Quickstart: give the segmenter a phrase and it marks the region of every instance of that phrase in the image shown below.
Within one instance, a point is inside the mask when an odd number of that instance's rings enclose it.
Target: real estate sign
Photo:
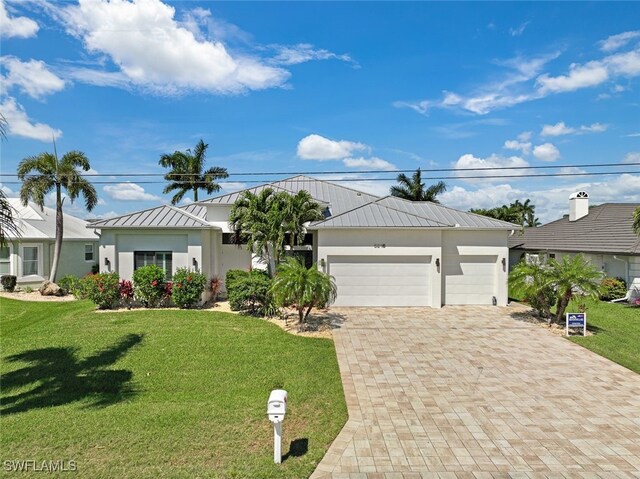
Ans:
[[[586,336],[586,321],[587,323],[586,313],[566,313],[566,335],[568,336],[569,332],[569,328],[579,328],[583,329],[583,336]]]

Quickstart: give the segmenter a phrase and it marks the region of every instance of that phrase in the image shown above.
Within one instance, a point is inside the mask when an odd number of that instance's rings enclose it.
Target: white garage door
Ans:
[[[443,258],[444,277],[443,282],[443,295],[445,299],[444,303],[448,305],[487,304],[492,304],[492,299],[496,294],[496,268],[497,256],[452,255],[448,255]]]
[[[429,280],[431,256],[328,256],[328,271],[335,279],[337,287],[337,295],[336,306],[431,306],[431,298]]]

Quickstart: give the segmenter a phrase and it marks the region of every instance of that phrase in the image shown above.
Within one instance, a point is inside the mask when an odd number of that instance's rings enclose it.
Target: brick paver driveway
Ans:
[[[322,478],[501,477],[640,477],[640,376],[538,326],[514,320],[510,315],[516,307],[446,307],[441,310],[423,309],[333,309],[347,317],[344,326],[334,332],[335,341],[350,418],[311,478]]]

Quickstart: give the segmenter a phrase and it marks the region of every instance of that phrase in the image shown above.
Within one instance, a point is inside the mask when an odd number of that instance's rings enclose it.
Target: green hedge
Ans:
[[[230,308],[234,311],[239,311],[247,314],[259,316],[271,316],[277,314],[277,307],[275,306],[271,292],[272,280],[265,271],[254,270],[250,272],[241,270],[228,270],[225,280]]]
[[[191,308],[200,302],[202,293],[203,293],[207,279],[205,275],[196,271],[191,271],[187,268],[179,268],[173,276],[172,299],[175,304],[181,308]]]

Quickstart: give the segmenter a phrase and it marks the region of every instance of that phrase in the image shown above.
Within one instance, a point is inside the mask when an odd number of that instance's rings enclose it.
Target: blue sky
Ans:
[[[567,213],[569,193],[586,188],[594,204],[611,201],[640,202],[640,151],[640,3],[546,2],[542,3],[266,2],[126,1],[48,2],[44,0],[0,1],[1,53],[0,112],[8,119],[8,139],[1,144],[2,175],[13,174],[21,158],[52,149],[51,135],[56,135],[58,153],[76,149],[86,152],[96,173],[120,175],[93,177],[111,184],[96,184],[102,202],[90,217],[120,214],[167,202],[161,178],[127,175],[163,173],[158,164],[159,155],[195,146],[200,137],[209,143],[208,164],[226,167],[230,173],[275,172],[337,172],[322,176],[382,196],[394,182],[392,173],[360,173],[371,170],[453,168],[452,172],[424,173],[426,177],[452,176],[440,201],[455,208],[490,207],[531,197],[543,222]],[[608,171],[611,175],[522,178],[459,179],[465,167],[556,166],[568,167],[539,171],[575,173]],[[226,192],[275,176],[232,176],[222,184]],[[2,176],[3,189],[12,196],[20,189],[15,177]],[[579,165],[616,162],[616,167],[586,168]],[[68,210],[86,217],[79,202]],[[511,176],[522,170],[502,171]]]

